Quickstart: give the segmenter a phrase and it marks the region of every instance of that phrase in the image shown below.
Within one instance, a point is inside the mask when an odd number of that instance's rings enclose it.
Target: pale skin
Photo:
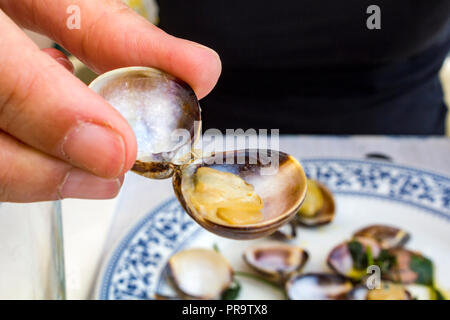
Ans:
[[[220,59],[214,51],[198,44],[169,35],[136,14],[118,0],[0,0],[0,201],[26,202],[72,198],[102,199],[114,197],[120,189],[124,175],[132,166],[136,157],[136,140],[133,132],[126,121],[115,109],[72,74],[73,67],[65,55],[56,49],[40,49],[26,36],[21,27],[45,34],[64,47],[98,73],[125,66],[146,66],[158,68],[179,77],[191,85],[200,99],[208,94],[216,83],[221,71]],[[74,4],[80,6],[82,22],[79,30],[66,28],[67,7]]]

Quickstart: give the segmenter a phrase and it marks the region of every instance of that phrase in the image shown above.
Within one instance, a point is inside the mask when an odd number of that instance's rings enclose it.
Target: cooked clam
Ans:
[[[244,252],[243,257],[246,263],[269,280],[276,282],[282,282],[286,281],[288,277],[297,272],[299,272],[308,260],[308,253],[302,248],[284,243],[275,241],[269,241],[247,248]]]
[[[174,190],[181,204],[191,217],[208,230],[225,237],[240,239],[251,239],[266,236],[274,232],[281,226],[294,217],[304,198],[306,190],[306,179],[299,163],[292,157],[282,152],[276,153],[279,160],[279,167],[276,175],[265,175],[260,171],[268,162],[274,151],[269,150],[265,155],[249,150],[241,150],[221,153],[223,164],[209,164],[208,158],[184,166],[177,170],[173,179]],[[203,168],[211,168],[224,174],[230,173],[238,177],[245,182],[231,182],[224,184],[217,185],[212,181],[200,180],[196,173]],[[198,188],[203,189],[204,185],[200,182],[207,184],[206,198],[202,198],[192,191]],[[238,164],[237,158],[246,160],[244,164]],[[210,210],[203,210],[207,208],[213,208],[212,215]],[[211,157],[218,157],[217,153]],[[242,189],[246,192],[241,194]]]
[[[219,253],[213,250],[205,249],[187,249],[177,253],[170,258],[168,264],[170,277],[177,290],[183,298],[194,299],[217,299],[231,284],[233,276],[233,272],[231,267],[227,260]]]
[[[358,237],[366,237],[375,239],[380,245],[382,249],[389,249],[394,248],[401,247],[408,241],[410,237],[408,233],[398,228],[390,226],[382,225],[372,225],[361,229],[354,233],[354,236]]]
[[[329,223],[333,220],[335,213],[335,205],[333,196],[326,186],[316,180],[308,179],[307,182],[307,193],[304,201],[297,214],[297,221],[304,226],[313,227]]]
[[[314,273],[307,273],[309,274],[296,275],[289,279],[286,284],[286,292],[289,299],[294,300],[335,300],[344,299],[349,291],[352,290],[352,283],[346,278],[336,274]]]
[[[385,251],[385,254],[392,262],[388,268],[382,272],[382,276],[384,279],[405,284],[417,283],[430,286],[434,286],[434,267],[432,261],[418,252],[416,252],[402,248],[396,248]]]
[[[410,293],[403,285],[390,282],[386,281],[381,281],[380,288],[368,289],[367,286],[362,284],[357,286],[347,294],[347,299],[352,300],[412,300],[412,297]]]
[[[369,238],[358,236],[335,247],[330,253],[328,257],[327,262],[331,269],[337,273],[355,281],[358,281],[368,274],[367,268],[371,265],[375,265],[379,267],[383,279],[393,282],[407,284],[416,283],[430,286],[434,285],[433,277],[434,269],[432,261],[424,256],[420,253],[401,248],[382,249],[380,243],[373,238]]]
[[[342,243],[333,248],[329,255],[328,254],[327,262],[330,268],[337,273],[350,279],[357,281],[361,280],[363,277],[367,275],[367,268],[371,263],[370,258],[374,259],[378,257],[381,251],[379,244],[373,238],[356,237],[353,239]]]
[[[242,150],[217,153],[200,159],[197,152],[193,152],[192,148],[201,130],[201,117],[199,104],[193,90],[184,82],[156,69],[141,67],[131,67],[114,70],[104,74],[92,82],[90,87],[102,96],[126,118],[136,134],[138,146],[138,156],[132,170],[149,178],[161,179],[173,177],[173,187],[178,199],[187,213],[202,226],[212,232],[226,237],[238,239],[250,239],[264,236],[272,233],[295,216],[306,194],[306,179],[303,169],[296,159],[284,153],[270,150]],[[274,169],[270,175],[266,169]]]

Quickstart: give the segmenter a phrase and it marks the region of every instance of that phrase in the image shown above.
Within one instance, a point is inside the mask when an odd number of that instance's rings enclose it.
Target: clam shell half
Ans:
[[[173,179],[173,187],[178,199],[183,207],[194,220],[206,229],[216,234],[233,239],[254,239],[269,235],[295,216],[306,194],[306,176],[299,162],[291,156],[285,153],[268,150],[262,153],[254,150],[239,150],[214,154],[209,158],[184,166],[175,172]],[[233,225],[210,220],[196,210],[192,204],[186,191],[198,168],[205,166],[222,171],[238,175],[246,182],[252,185],[264,204],[262,211],[264,217],[262,221],[258,223],[245,225]],[[279,166],[276,173],[266,175],[262,173],[262,169],[270,166],[270,160],[274,156],[278,157]],[[215,164],[211,159],[222,158],[222,164]]]
[[[252,268],[271,281],[276,282],[283,283],[293,274],[300,271],[308,260],[308,253],[303,249],[297,246],[275,241],[269,241],[247,248],[244,252],[243,257],[245,262]]]
[[[350,243],[355,241],[361,244],[361,245],[365,254],[369,247],[372,255],[375,259],[380,253],[381,249],[377,241],[371,238],[355,237],[336,246],[332,249],[327,258],[327,263],[330,268],[338,274],[353,280],[358,281],[368,274],[367,273],[366,266],[362,269],[359,270],[355,268],[355,261],[354,261],[349,247]]]
[[[403,247],[408,240],[409,240],[410,236],[407,232],[398,228],[392,226],[382,225],[372,225],[361,229],[354,233],[354,237],[366,237],[375,239],[380,245],[382,249],[390,249],[394,248]]]
[[[197,248],[183,250],[176,253],[169,260],[168,265],[170,278],[178,291],[183,298],[192,299],[217,299],[230,286],[233,276],[233,272],[232,268],[226,259],[219,253],[213,250]]]
[[[330,223],[334,219],[335,213],[335,203],[333,195],[331,191],[323,184],[315,180],[314,181],[322,194],[324,203],[321,209],[317,211],[315,215],[311,217],[304,216],[298,213],[296,219],[299,224],[308,227],[316,227],[324,225]]]
[[[128,122],[136,135],[138,148],[137,159],[132,171],[150,178],[162,179],[170,177],[173,173],[175,165],[187,162],[190,158],[191,147],[199,135],[201,128],[201,122],[200,108],[194,91],[184,82],[166,73],[156,69],[144,67],[127,67],[108,72],[98,77],[90,84],[90,88],[107,100]]]

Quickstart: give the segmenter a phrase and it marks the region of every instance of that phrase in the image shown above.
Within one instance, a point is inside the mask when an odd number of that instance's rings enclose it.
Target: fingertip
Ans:
[[[211,92],[217,83],[221,73],[222,65],[220,57],[218,53],[212,49],[198,43],[194,43],[194,46],[199,50],[200,50],[198,59],[199,59],[201,65],[198,69],[197,78],[198,76],[197,82],[193,89],[196,93],[198,98],[201,99]]]
[[[210,48],[198,43],[164,34],[162,34],[157,51],[159,54],[155,65],[150,65],[161,69],[183,80],[190,85],[197,95],[198,99],[205,97],[213,89],[217,82],[221,73],[222,67],[221,60],[217,52]]]

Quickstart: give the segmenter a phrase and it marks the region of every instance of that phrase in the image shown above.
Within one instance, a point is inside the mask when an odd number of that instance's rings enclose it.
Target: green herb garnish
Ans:
[[[236,300],[239,295],[241,288],[241,286],[239,282],[234,278],[233,279],[233,280],[229,287],[222,293],[221,299],[224,300]]]
[[[354,269],[359,270],[363,270],[367,268],[368,264],[368,258],[363,245],[358,241],[354,240],[351,240],[347,245],[351,255],[352,256],[353,264]]]
[[[409,266],[411,270],[417,274],[417,278],[415,282],[419,284],[422,284],[433,287],[434,286],[433,275],[433,265],[432,261],[422,256],[416,255],[412,255]]]
[[[396,263],[396,259],[395,255],[390,254],[389,251],[383,249],[380,253],[377,258],[374,259],[374,264],[375,264],[380,267],[380,271],[383,273],[388,272],[394,267]]]
[[[239,295],[241,289],[241,285],[237,279],[233,276],[233,279],[229,287],[222,293],[221,298],[223,300],[236,300]],[[213,250],[218,253],[220,253],[220,250],[216,242],[213,245]]]

